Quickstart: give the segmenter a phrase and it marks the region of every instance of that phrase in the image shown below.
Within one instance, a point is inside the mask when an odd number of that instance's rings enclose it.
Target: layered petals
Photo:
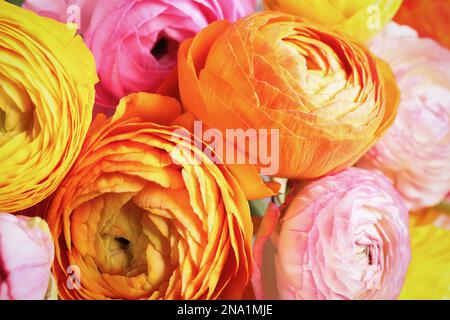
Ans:
[[[90,123],[95,94],[94,86],[97,81],[93,56],[78,36],[64,25],[0,0],[0,211],[16,212],[32,206],[44,199],[54,191],[69,170],[80,150]]]
[[[305,299],[309,300],[322,299],[396,299],[401,290],[410,259],[408,224],[408,213],[402,199],[389,181],[381,175],[360,169],[351,168],[334,175],[321,178],[301,189],[294,196],[277,224],[275,208],[271,206],[261,225],[254,246],[255,272],[252,280],[257,298],[268,298],[275,291],[278,299]],[[271,240],[262,244],[269,236]],[[275,275],[275,286],[271,281]]]
[[[359,165],[365,168],[380,170],[393,181],[394,185],[406,201],[409,209],[416,210],[436,205],[444,199],[450,189],[450,51],[440,46],[434,41],[430,39],[419,38],[416,32],[411,28],[391,23],[371,45],[372,50],[378,55],[389,63],[395,74],[402,94],[397,117],[393,126],[382,139],[362,160]]]
[[[222,130],[233,129],[279,130],[279,154],[288,156],[279,157],[279,169],[275,176],[293,178],[315,178],[351,166],[379,139],[394,120],[399,96],[395,80],[388,66],[374,57],[366,47],[325,28],[313,25],[290,15],[271,12],[265,12],[252,15],[233,24],[225,21],[214,23],[202,31],[194,38],[185,41],[180,48],[178,69],[181,97],[185,108],[208,126]]]
[[[175,99],[149,94],[140,93],[123,98],[113,117],[98,116],[92,126],[78,161],[52,199],[47,214],[47,219],[56,242],[56,261],[54,268],[62,299],[213,299],[222,298],[235,299],[241,297],[251,275],[251,248],[252,226],[248,204],[243,191],[226,166],[212,162],[203,151],[204,145],[186,130],[169,124],[181,111],[181,106]],[[66,286],[66,280],[71,274],[70,266],[76,266],[79,287],[75,291]]]

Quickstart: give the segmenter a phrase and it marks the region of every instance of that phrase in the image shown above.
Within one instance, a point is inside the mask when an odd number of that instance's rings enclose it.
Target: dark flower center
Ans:
[[[179,43],[176,41],[165,35],[161,35],[156,42],[150,52],[157,61],[163,64],[169,64],[176,60]]]
[[[123,247],[125,247],[129,245],[130,243],[130,241],[129,240],[122,237],[116,237],[115,240]]]
[[[165,37],[161,37],[155,44],[151,51],[151,53],[158,61],[168,53],[169,44],[169,40]]]

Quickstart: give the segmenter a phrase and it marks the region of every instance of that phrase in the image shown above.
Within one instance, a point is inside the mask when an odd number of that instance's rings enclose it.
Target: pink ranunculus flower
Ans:
[[[50,231],[45,221],[40,218],[33,218],[22,216],[16,216],[6,213],[0,213],[0,300],[31,300],[56,299],[55,285],[51,275],[51,268],[54,256],[54,245]]]
[[[431,39],[419,38],[416,31],[408,27],[391,23],[374,41],[371,45],[373,52],[389,63],[395,74],[401,91],[401,100],[396,120],[393,126],[377,145],[360,161],[359,166],[369,169],[375,169],[380,170],[393,181],[394,185],[404,198],[409,209],[415,210],[436,205],[443,200],[450,189],[450,52]]]
[[[67,19],[67,7],[74,4],[80,6],[81,18],[81,31],[86,43],[93,53],[96,61],[100,82],[97,86],[96,105],[105,108],[115,108],[120,98],[132,92],[155,92],[176,65],[178,46],[185,39],[193,36],[199,31],[214,21],[225,19],[234,21],[255,11],[256,0],[118,0],[98,1],[93,5],[95,1],[71,0],[26,0],[25,7],[41,14],[62,20]]]
[[[254,273],[252,281],[256,297],[260,299],[264,298],[293,299],[395,299],[400,293],[410,260],[410,247],[408,227],[408,212],[402,198],[385,177],[378,173],[356,168],[351,168],[339,173],[319,179],[296,192],[281,215],[278,223],[279,209],[272,204],[263,220],[254,244]]]

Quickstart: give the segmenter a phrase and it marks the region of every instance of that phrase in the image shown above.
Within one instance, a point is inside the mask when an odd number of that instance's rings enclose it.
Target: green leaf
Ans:
[[[252,215],[262,217],[264,216],[268,206],[271,201],[270,202],[270,198],[264,198],[266,199],[262,199],[249,201],[249,204],[251,212]]]
[[[442,213],[449,214],[450,216],[450,202],[446,201],[443,201],[443,202],[436,206],[435,209],[440,212]]]
[[[25,0],[7,0],[5,1],[18,6],[22,6],[22,4],[23,4]]]

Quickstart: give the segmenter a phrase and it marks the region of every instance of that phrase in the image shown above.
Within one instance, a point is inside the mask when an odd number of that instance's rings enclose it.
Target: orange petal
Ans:
[[[123,120],[138,117],[145,121],[152,122],[164,125],[168,125],[182,112],[182,108],[180,104],[176,99],[155,94],[141,93],[133,93],[121,99],[116,112],[113,117],[114,121],[119,119]]]

